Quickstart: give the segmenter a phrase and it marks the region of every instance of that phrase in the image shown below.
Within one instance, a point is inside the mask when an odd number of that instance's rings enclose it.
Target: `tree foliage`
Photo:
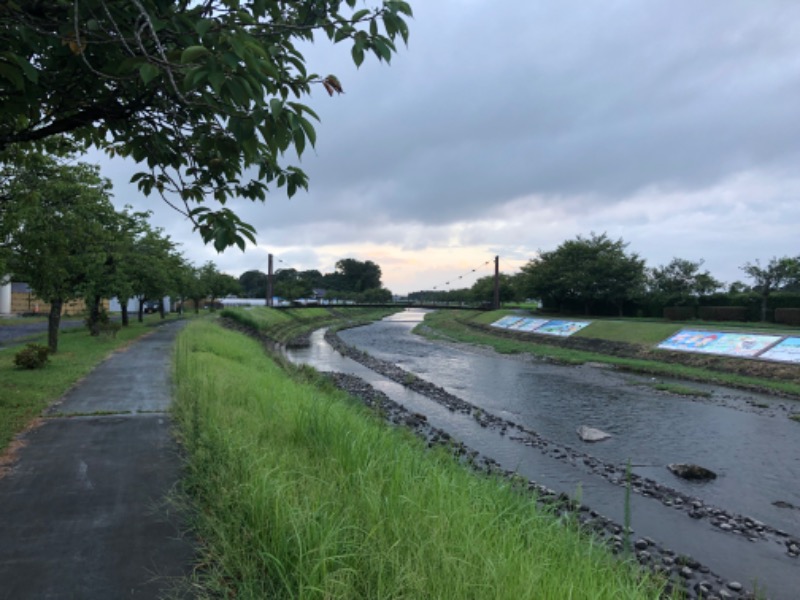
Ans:
[[[267,274],[258,270],[250,270],[243,273],[239,276],[238,280],[244,297],[249,298],[265,298],[267,287]]]
[[[721,288],[722,284],[711,275],[708,270],[700,272],[704,260],[694,261],[675,257],[666,265],[649,270],[648,285],[651,292],[665,298],[677,304],[685,304],[695,300],[700,296],[707,295],[715,292]]]
[[[494,275],[489,275],[480,278],[474,283],[470,290],[472,300],[482,303],[487,303],[491,304],[494,300],[494,294],[495,280]],[[499,299],[500,303],[514,301],[518,296],[516,287],[514,277],[500,272],[498,284]]]
[[[237,295],[241,293],[241,286],[238,279],[230,275],[220,272],[213,261],[207,261],[198,271],[198,291],[203,294],[202,298],[209,298],[211,310],[216,310],[216,301],[221,298],[231,295]]]
[[[336,262],[334,273],[325,274],[322,282],[324,287],[329,290],[358,293],[382,287],[381,277],[382,273],[380,266],[370,260],[362,261],[352,258],[345,258]]]
[[[581,303],[588,315],[593,304],[599,301],[613,303],[621,314],[624,301],[641,294],[645,280],[645,261],[636,254],[626,253],[627,244],[621,239],[613,241],[606,234],[598,235],[593,233],[587,238],[579,237],[564,242],[554,251],[540,252],[538,257],[530,261],[522,269],[525,295],[550,301],[559,307],[568,301]]]
[[[768,300],[771,294],[783,286],[799,283],[800,279],[800,258],[784,257],[779,258],[773,257],[768,264],[762,267],[759,260],[752,263],[748,262],[740,268],[753,280],[753,290],[759,293],[761,297],[761,321],[767,321],[767,312]]]
[[[102,272],[106,263],[116,214],[110,200],[110,183],[100,177],[97,167],[81,163],[75,165],[63,164],[50,157],[39,155],[25,167],[7,174],[2,220],[6,243],[10,250],[9,266],[16,279],[26,281],[39,298],[51,305],[48,340],[50,350],[56,353],[62,305],[66,302],[84,296],[98,273]]]
[[[24,158],[19,149],[35,144],[92,146],[133,159],[144,168],[132,178],[146,195],[156,192],[191,219],[204,240],[219,250],[254,239],[254,229],[224,205],[233,196],[262,201],[271,189],[284,186],[289,196],[308,185],[306,174],[285,157],[290,150],[299,157],[316,139],[314,110],[300,102],[317,83],[331,94],[343,91],[335,75],[320,76],[307,70],[301,46],[324,34],[332,43],[349,42],[353,61],[359,66],[368,52],[387,63],[396,51],[396,40],[408,41],[407,18],[413,13],[403,0],[385,0],[377,6],[352,0],[136,0],[125,2],[106,0],[19,1],[0,2],[0,36],[4,46],[0,58],[0,160],[16,162]]]

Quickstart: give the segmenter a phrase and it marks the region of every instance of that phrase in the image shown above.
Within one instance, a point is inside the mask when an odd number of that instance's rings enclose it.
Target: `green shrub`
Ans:
[[[663,308],[663,315],[664,319],[672,321],[687,321],[695,319],[695,306],[671,306]]]
[[[776,308],[774,312],[774,322],[791,325],[800,325],[800,308]]]
[[[747,307],[741,306],[701,306],[698,312],[700,319],[710,321],[746,321],[748,312]]]
[[[17,367],[27,369],[36,369],[44,367],[48,363],[49,347],[34,343],[29,343],[14,356],[14,363]]]

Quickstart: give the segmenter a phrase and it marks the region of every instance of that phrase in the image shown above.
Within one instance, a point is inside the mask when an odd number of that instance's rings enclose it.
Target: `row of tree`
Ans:
[[[196,268],[179,251],[168,235],[148,223],[148,213],[115,210],[111,200],[111,183],[100,177],[97,166],[60,159],[32,152],[20,166],[5,165],[0,170],[0,275],[9,273],[17,280],[26,282],[40,299],[50,304],[48,345],[56,353],[62,308],[65,303],[76,298],[85,298],[88,311],[87,325],[95,335],[108,317],[101,308],[101,299],[115,297],[119,299],[122,309],[122,326],[129,324],[128,301],[138,299],[138,319],[142,321],[145,302],[156,299],[163,308],[162,298],[168,295],[181,299],[194,298],[196,308],[206,298],[214,298],[238,291],[239,285],[235,278],[219,272],[212,261]]]
[[[273,276],[273,295],[291,301],[303,298],[320,297],[331,299],[349,300],[369,302],[390,302],[392,296],[391,292],[383,287],[381,280],[382,273],[380,266],[370,260],[362,261],[352,258],[345,258],[336,262],[334,272],[324,274],[317,270],[309,270],[299,271],[293,268],[278,269]],[[267,291],[267,274],[258,270],[250,270],[239,276],[242,296],[252,298],[265,298]]]
[[[0,166],[0,276],[9,273],[18,281],[25,281],[40,299],[50,304],[49,321],[49,347],[57,352],[59,324],[64,303],[77,298],[85,299],[88,311],[87,325],[96,335],[109,318],[101,309],[103,299],[117,297],[121,306],[123,327],[129,324],[128,305],[130,299],[138,300],[138,320],[142,320],[146,301],[157,301],[163,314],[163,297],[172,296],[182,308],[186,299],[192,300],[196,311],[205,299],[213,308],[217,299],[229,295],[265,298],[268,275],[259,271],[248,271],[238,279],[220,272],[212,261],[197,268],[186,259],[168,235],[148,223],[149,212],[116,211],[111,201],[111,183],[100,176],[96,166],[33,152],[17,165]],[[389,302],[392,294],[381,285],[381,268],[373,262],[346,258],[337,262],[334,273],[323,274],[316,270],[283,269],[276,272],[274,294],[290,300],[311,297],[315,289],[325,291],[325,297],[370,302]]]
[[[632,304],[658,314],[664,306],[696,306],[701,300],[723,292],[733,296],[745,294],[757,295],[760,301],[760,318],[766,321],[769,299],[776,292],[800,292],[800,257],[775,257],[763,266],[757,259],[740,267],[751,283],[737,281],[727,286],[703,269],[704,261],[675,258],[666,265],[649,269],[639,254],[628,251],[628,244],[621,239],[614,240],[605,235],[591,234],[587,237],[579,236],[575,239],[566,241],[552,251],[542,251],[516,274],[500,276],[499,289],[501,303],[534,298],[540,300],[546,308],[568,313],[579,309],[586,314],[607,312],[610,306],[619,316]],[[480,278],[471,288],[444,292],[414,292],[409,298],[462,302],[491,302],[494,289],[494,277]]]

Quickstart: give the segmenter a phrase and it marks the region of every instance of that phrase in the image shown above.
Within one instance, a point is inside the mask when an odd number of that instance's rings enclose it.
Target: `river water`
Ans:
[[[800,507],[800,424],[787,419],[787,401],[714,386],[687,385],[707,391],[712,396],[698,400],[657,392],[647,385],[649,379],[591,366],[569,367],[429,341],[410,332],[424,318],[424,312],[409,310],[373,324],[340,332],[343,341],[426,379],[481,409],[532,430],[553,443],[585,452],[607,463],[622,465],[631,460],[634,472],[727,511],[750,517],[795,537],[800,537],[800,510],[775,506],[776,501]],[[309,348],[289,352],[290,360],[307,363],[323,371],[336,371],[358,375],[410,410],[424,414],[431,424],[518,474],[560,492],[579,493],[584,503],[620,524],[623,520],[624,489],[574,464],[570,464],[480,426],[471,416],[454,413],[334,352],[317,331]],[[635,494],[632,498],[632,523],[636,536],[647,536],[678,553],[694,556],[722,577],[766,590],[769,598],[800,599],[800,559],[789,556],[781,539],[750,541],[746,537],[721,531],[706,520],[697,521],[661,502]],[[718,473],[717,479],[707,483],[686,482],[670,473],[665,465],[678,462],[697,463]],[[610,439],[593,445],[580,440],[575,432],[579,425],[590,425],[612,434]]]

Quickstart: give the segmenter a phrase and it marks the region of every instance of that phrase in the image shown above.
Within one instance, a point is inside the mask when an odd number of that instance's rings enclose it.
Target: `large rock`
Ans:
[[[610,434],[598,429],[583,425],[577,428],[577,433],[582,440],[588,442],[598,442],[612,437]]]
[[[714,479],[718,476],[714,472],[701,466],[693,464],[673,464],[666,465],[671,472],[677,476],[688,480],[705,481]]]

